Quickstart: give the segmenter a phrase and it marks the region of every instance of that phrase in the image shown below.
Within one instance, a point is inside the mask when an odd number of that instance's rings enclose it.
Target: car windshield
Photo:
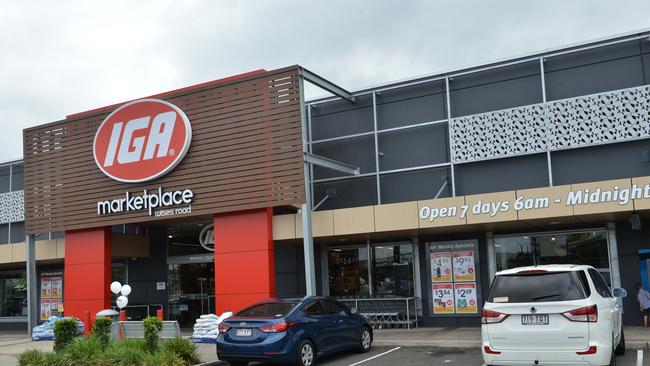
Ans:
[[[571,271],[569,272],[547,272],[527,274],[522,274],[500,275],[495,278],[488,301],[496,303],[519,303],[538,302],[567,301],[578,300],[586,298],[582,282],[576,272]]]
[[[286,315],[295,307],[296,303],[280,302],[274,302],[270,303],[264,303],[255,305],[251,307],[245,309],[236,314],[236,316],[241,317],[258,317],[262,318],[277,317],[281,317]]]

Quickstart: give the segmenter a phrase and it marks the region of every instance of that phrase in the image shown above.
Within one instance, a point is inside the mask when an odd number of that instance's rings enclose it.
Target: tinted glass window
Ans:
[[[566,301],[584,299],[585,295],[582,283],[579,278],[576,272],[545,272],[545,273],[505,275],[497,276],[494,282],[488,302],[514,303],[533,302]]]
[[[23,164],[14,164],[12,167],[12,174],[11,191],[16,191],[23,190],[24,188],[24,171]]]
[[[315,301],[303,307],[303,312],[307,315],[312,316],[323,315],[324,313],[323,309],[319,301]]]
[[[600,273],[593,269],[589,269],[588,271],[593,283],[597,293],[601,295],[602,297],[607,298],[612,297],[609,288],[607,284],[600,274]]]
[[[345,306],[341,304],[331,301],[326,300],[322,302],[324,307],[325,313],[331,315],[345,315],[347,314]]]
[[[5,244],[9,243],[9,224],[0,224],[0,244]]]
[[[9,192],[10,188],[9,186],[10,182],[10,169],[9,165],[5,165],[7,166],[0,166],[0,193],[2,193]]]
[[[277,303],[267,303],[259,304],[243,310],[235,315],[241,317],[280,317],[288,314],[295,305],[296,304],[290,303],[279,302]]]
[[[17,222],[9,224],[11,225],[11,234],[10,243],[20,243],[25,241],[25,227],[24,222]]]

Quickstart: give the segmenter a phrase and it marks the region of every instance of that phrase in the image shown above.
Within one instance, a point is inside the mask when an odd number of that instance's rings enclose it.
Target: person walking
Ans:
[[[648,328],[648,322],[650,314],[650,293],[644,289],[642,283],[637,283],[637,291],[638,289],[637,299],[639,303],[641,312],[643,316],[643,326]]]

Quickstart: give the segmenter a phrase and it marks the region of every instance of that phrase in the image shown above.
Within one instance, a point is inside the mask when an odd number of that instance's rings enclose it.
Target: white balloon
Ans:
[[[111,283],[110,288],[111,292],[115,294],[118,294],[120,291],[122,287],[122,286],[119,281],[115,281]]]
[[[125,296],[119,296],[116,301],[117,306],[121,309],[128,305],[128,298]]]
[[[121,291],[122,295],[127,296],[131,293],[132,289],[131,289],[130,285],[123,285],[121,289]]]

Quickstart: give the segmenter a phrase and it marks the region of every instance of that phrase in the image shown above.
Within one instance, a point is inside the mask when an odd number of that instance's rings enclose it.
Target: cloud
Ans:
[[[514,0],[492,1],[399,1],[377,0],[355,1],[335,0],[312,2],[294,0],[200,1],[173,1],[169,0],[92,2],[78,0],[62,2],[0,2],[0,114],[4,131],[0,136],[0,162],[22,155],[22,128],[62,119],[68,114],[260,68],[272,69],[294,64],[300,64],[350,90],[390,81],[469,66],[562,45],[649,27],[650,1],[528,1]],[[321,95],[309,88],[309,96]]]

